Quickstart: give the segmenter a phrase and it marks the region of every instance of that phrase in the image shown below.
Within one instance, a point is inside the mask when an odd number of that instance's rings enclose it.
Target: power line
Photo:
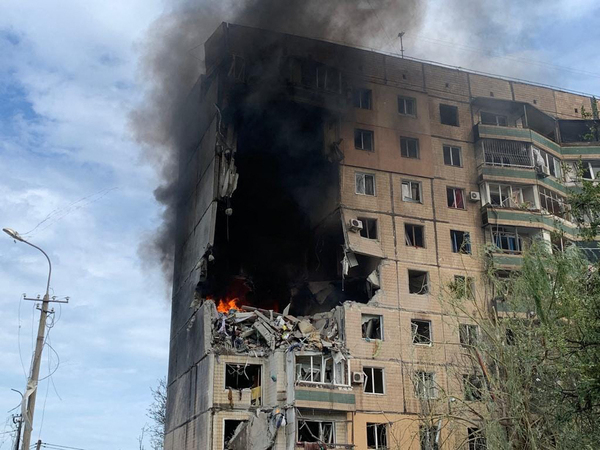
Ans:
[[[44,447],[58,449],[77,450],[86,450],[86,449],[74,447],[60,445],[56,444],[42,443],[43,448]]]

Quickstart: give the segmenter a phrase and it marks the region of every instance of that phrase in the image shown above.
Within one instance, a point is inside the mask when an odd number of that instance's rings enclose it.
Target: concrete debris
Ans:
[[[231,309],[227,313],[214,312],[213,329],[213,347],[216,353],[227,354],[249,353],[258,356],[263,356],[281,348],[286,351],[301,350],[326,350],[332,353],[346,353],[342,338],[339,334],[340,327],[334,310],[329,313],[323,313],[308,317],[299,318],[289,315],[287,310],[282,314],[242,305],[241,310]]]
[[[249,449],[258,450],[268,450],[274,445],[278,430],[286,425],[285,413],[278,407],[269,412],[265,412],[259,411],[256,416],[251,416],[248,421],[241,423],[237,428],[229,441],[228,450],[245,450]]]

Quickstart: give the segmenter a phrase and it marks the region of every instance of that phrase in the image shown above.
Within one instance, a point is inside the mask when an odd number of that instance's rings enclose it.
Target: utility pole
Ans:
[[[50,299],[49,293],[52,268],[50,259],[46,252],[39,247],[27,241],[19,235],[16,231],[9,228],[3,228],[4,232],[14,239],[24,243],[35,248],[44,254],[48,262],[49,268],[46,291],[43,297],[35,350],[31,371],[26,386],[25,395],[23,395],[21,421],[25,421],[22,450],[29,450],[30,446],[34,414],[42,353],[45,342],[45,332],[47,316],[49,312],[49,302],[53,302],[68,303],[68,298],[64,301],[58,300],[54,297]],[[39,295],[38,298],[23,298],[26,300],[39,301]],[[42,442],[38,441],[38,447]]]
[[[40,450],[41,449],[42,441],[40,440],[38,440],[36,446],[36,450]]]
[[[405,34],[405,32],[403,31],[399,33],[398,36],[400,38],[401,48],[401,58],[404,58],[404,52],[403,41],[403,37]]]

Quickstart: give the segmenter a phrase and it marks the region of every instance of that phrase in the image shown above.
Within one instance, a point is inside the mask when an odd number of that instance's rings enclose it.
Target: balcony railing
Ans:
[[[532,152],[530,144],[524,142],[492,139],[482,139],[482,145],[485,165],[502,166],[506,166],[522,168],[533,168],[534,164]]]

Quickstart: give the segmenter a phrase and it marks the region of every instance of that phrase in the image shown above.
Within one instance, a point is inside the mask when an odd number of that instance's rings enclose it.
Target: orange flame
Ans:
[[[240,310],[239,300],[238,298],[226,299],[220,299],[218,302],[217,307],[217,311],[223,313],[227,313],[232,309]]]

